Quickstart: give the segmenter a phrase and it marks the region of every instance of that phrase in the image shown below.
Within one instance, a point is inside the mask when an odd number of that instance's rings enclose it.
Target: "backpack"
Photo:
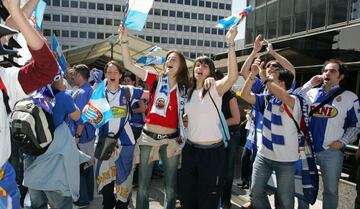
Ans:
[[[44,110],[40,107],[36,105],[32,99],[25,99],[17,102],[15,105],[13,110],[10,114],[10,129],[12,142],[13,142],[20,152],[26,153],[34,155],[40,155],[46,152],[47,149],[53,139],[54,131],[54,127],[51,114]]]

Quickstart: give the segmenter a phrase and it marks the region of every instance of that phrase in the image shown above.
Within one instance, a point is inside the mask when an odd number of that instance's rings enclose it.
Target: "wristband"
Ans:
[[[124,44],[128,44],[129,41],[127,40],[123,41],[121,41],[121,45]]]

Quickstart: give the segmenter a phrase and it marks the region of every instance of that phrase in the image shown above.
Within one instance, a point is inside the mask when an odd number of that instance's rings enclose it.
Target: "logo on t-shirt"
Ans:
[[[126,116],[126,106],[113,106],[112,108],[111,106],[111,110],[113,114],[114,119],[115,118],[121,118]]]
[[[312,115],[315,117],[322,118],[331,118],[335,117],[338,113],[338,110],[334,107],[330,105],[327,104],[322,107],[316,112]],[[310,106],[310,110],[312,110],[320,103],[317,103]]]
[[[165,100],[162,98],[158,98],[155,102],[156,107],[159,109],[163,109],[165,105]]]

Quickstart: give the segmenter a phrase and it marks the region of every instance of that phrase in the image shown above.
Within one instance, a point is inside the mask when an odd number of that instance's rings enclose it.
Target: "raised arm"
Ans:
[[[241,71],[240,69],[240,74],[245,80],[248,78],[250,70],[252,64],[254,59],[256,58],[256,54],[260,51],[262,47],[263,39],[261,35],[258,35],[255,40],[252,52],[251,53],[247,58],[242,66]]]
[[[22,11],[25,17],[28,19],[32,16],[33,11],[37,5],[38,4],[38,0],[30,0],[25,3],[26,4],[22,7]],[[11,15],[6,19],[6,25],[13,28],[18,29],[17,26],[14,21]],[[6,8],[6,5],[5,6]]]
[[[266,42],[268,43],[267,48],[267,52],[271,55],[279,62],[282,67],[288,70],[293,73],[294,77],[294,81],[295,79],[296,73],[295,68],[292,64],[292,63],[288,61],[285,57],[282,56],[274,50],[272,44],[270,42]]]
[[[119,29],[119,38],[120,40],[121,48],[123,59],[124,66],[125,68],[133,73],[142,80],[145,80],[146,74],[146,70],[143,68],[133,63],[129,52],[128,45],[128,35],[127,30],[124,25],[120,24]]]
[[[228,72],[226,76],[220,80],[216,81],[215,85],[219,95],[222,95],[231,88],[236,81],[238,77],[238,70],[235,51],[235,42],[234,40],[237,33],[237,26],[235,25],[230,28],[231,29],[227,32],[226,36],[228,48]]]
[[[256,76],[259,72],[259,68],[254,66],[258,66],[254,64],[251,67],[251,71],[248,76],[240,93],[240,97],[242,98],[250,104],[252,104],[252,105],[256,103],[256,99],[255,94],[251,91],[251,87],[252,87],[256,79]]]

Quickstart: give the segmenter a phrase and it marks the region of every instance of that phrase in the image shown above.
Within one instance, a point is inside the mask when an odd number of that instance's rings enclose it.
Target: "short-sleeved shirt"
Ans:
[[[161,116],[155,113],[151,113],[150,110],[151,110],[154,103],[155,93],[156,89],[153,90],[154,93],[151,94],[147,114],[146,113],[145,123],[148,124],[158,125],[169,128],[178,128],[178,105],[177,92],[176,87],[170,90],[170,98],[166,113],[166,117]],[[151,90],[157,77],[157,75],[153,73],[149,72],[148,72],[145,80],[149,89],[150,90]]]
[[[256,98],[255,109],[259,110],[264,112],[263,116],[262,133],[262,142],[258,153],[266,158],[274,161],[285,162],[293,162],[299,160],[298,149],[298,138],[297,129],[293,121],[290,117],[285,111],[283,103],[275,97],[267,95],[256,94]],[[291,96],[295,99],[294,109],[288,108],[292,114],[295,119],[299,124],[302,115],[302,111],[299,99],[295,96]]]
[[[71,96],[63,91],[53,90],[55,94],[55,105],[53,109],[52,120],[53,118],[53,124],[55,129],[60,125],[67,119],[68,115],[76,111],[77,106],[75,104]]]

